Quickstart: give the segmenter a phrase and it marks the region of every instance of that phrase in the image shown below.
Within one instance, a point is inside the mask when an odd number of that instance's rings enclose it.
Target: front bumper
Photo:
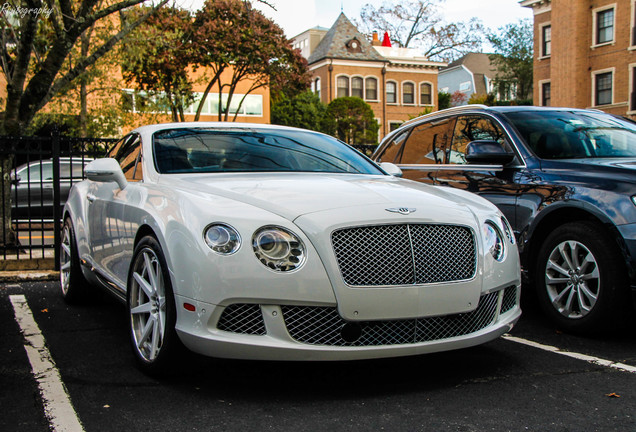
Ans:
[[[511,329],[521,315],[519,304],[520,286],[514,285],[483,295],[474,311],[458,314],[414,319],[352,322],[342,319],[334,305],[267,305],[252,303],[234,303],[225,307],[212,305],[177,297],[177,308],[182,307],[183,303],[195,304],[196,309],[193,313],[180,310],[177,331],[183,343],[192,351],[213,357],[264,360],[350,360],[405,356],[459,349],[484,343],[497,338]]]

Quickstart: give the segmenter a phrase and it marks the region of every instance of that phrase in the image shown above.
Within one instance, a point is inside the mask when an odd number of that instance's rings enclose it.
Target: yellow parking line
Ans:
[[[32,236],[26,235],[20,235],[19,238],[20,240],[33,239],[54,239],[54,236],[50,235],[41,236],[39,235],[30,235]]]

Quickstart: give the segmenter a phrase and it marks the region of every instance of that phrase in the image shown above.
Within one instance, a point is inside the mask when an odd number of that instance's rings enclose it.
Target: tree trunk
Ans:
[[[11,215],[12,200],[11,193],[11,172],[13,168],[13,163],[14,159],[13,155],[2,155],[0,158],[0,171],[2,174],[2,207],[0,214],[2,217],[2,232],[4,233],[0,238],[0,247],[13,247],[18,246],[17,237],[13,229]]]

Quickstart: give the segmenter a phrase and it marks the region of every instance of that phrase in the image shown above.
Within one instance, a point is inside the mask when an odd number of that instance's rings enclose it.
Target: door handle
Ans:
[[[96,196],[91,194],[87,194],[87,196],[86,197],[89,202],[89,203],[93,203],[96,199]]]

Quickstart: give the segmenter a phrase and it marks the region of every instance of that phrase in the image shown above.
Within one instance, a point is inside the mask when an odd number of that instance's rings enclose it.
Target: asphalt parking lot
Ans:
[[[94,302],[83,306],[68,307],[60,298],[58,282],[0,283],[0,389],[0,431],[86,430],[93,431],[150,430],[159,431],[485,431],[636,431],[636,329],[597,337],[580,337],[557,332],[529,305],[511,335],[479,347],[425,356],[369,361],[314,363],[258,362],[210,359],[193,355],[185,357],[171,375],[160,380],[143,375],[135,368],[128,344],[125,307],[104,295],[96,295]],[[34,362],[45,364],[39,373],[26,353],[37,345],[38,337],[19,315],[30,311],[52,362],[48,367],[41,352]],[[61,384],[57,394],[51,377],[57,373]],[[65,397],[71,411],[63,411]]]

